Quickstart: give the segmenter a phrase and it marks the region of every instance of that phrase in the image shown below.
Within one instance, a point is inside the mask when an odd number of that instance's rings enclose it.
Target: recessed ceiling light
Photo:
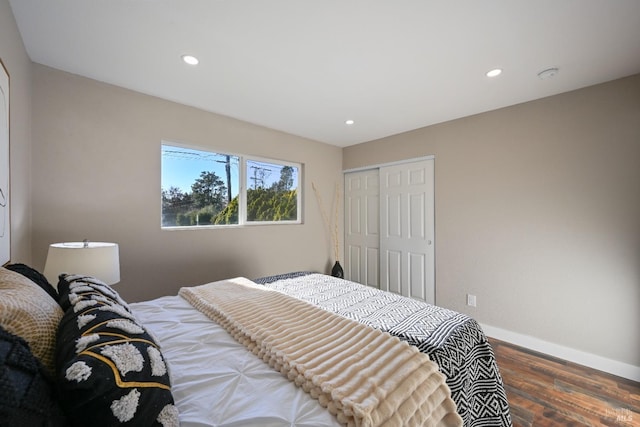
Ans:
[[[189,55],[182,55],[182,60],[186,63],[190,65],[196,65],[200,62],[199,61],[195,56]]]
[[[345,121],[345,124],[351,126],[349,125],[353,125],[355,122],[353,121],[355,120],[349,119]]]
[[[496,77],[502,73],[502,69],[498,68],[494,69],[493,69],[487,72],[486,75],[488,77]]]

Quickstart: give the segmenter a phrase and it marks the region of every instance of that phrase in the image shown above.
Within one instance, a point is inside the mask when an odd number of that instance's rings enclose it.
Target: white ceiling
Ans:
[[[640,0],[414,0],[9,0],[30,58],[37,63],[333,145],[346,146],[627,76],[640,72]],[[186,66],[179,57],[187,52],[200,58],[199,66]],[[555,78],[540,80],[536,74],[549,67],[560,68]],[[491,79],[484,74],[496,66],[505,70],[501,76]],[[347,118],[356,121],[351,127],[344,124]]]

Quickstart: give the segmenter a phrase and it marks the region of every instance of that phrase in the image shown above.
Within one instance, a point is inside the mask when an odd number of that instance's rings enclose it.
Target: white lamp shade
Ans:
[[[63,273],[76,274],[81,274],[94,277],[110,285],[120,282],[119,249],[117,243],[93,242],[67,242],[65,243],[56,243],[50,245],[44,271],[44,275],[51,284],[57,286],[59,275]]]

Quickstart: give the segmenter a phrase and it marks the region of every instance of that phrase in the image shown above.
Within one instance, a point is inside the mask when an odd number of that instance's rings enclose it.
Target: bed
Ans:
[[[404,340],[417,347],[435,361],[445,376],[458,410],[466,426],[511,426],[511,421],[508,402],[493,351],[479,324],[472,318],[463,314],[339,278],[306,272],[297,272],[255,279],[258,283],[312,303],[333,312],[385,331]]]
[[[28,268],[10,270],[2,268],[0,272],[0,379],[1,386],[0,420],[20,421],[21,425],[61,426],[66,425],[138,425],[199,427],[204,426],[331,426],[344,425],[313,392],[306,392],[262,360],[203,312],[195,309],[184,295],[167,296],[144,302],[128,304],[112,289],[96,279],[79,275],[63,275],[56,290],[40,274]],[[387,309],[395,296],[350,282],[318,274],[302,272],[247,281],[259,291],[267,290],[304,306],[362,327],[394,340],[422,356],[429,355],[443,384],[437,390],[446,390],[443,405],[452,400],[454,418],[448,414],[439,424],[475,426],[486,425],[511,425],[506,398],[491,349],[476,323],[468,317],[432,306],[427,323],[409,325],[404,314],[387,312],[378,317],[382,303]],[[410,299],[409,318],[427,313]],[[29,380],[14,381],[16,371]],[[124,393],[126,387],[134,388]]]

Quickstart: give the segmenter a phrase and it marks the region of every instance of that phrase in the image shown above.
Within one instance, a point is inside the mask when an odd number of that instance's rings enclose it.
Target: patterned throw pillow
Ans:
[[[6,269],[13,271],[22,275],[28,278],[33,282],[39,286],[56,301],[58,300],[58,294],[56,290],[48,281],[45,276],[38,271],[27,265],[19,263],[14,264],[10,264],[6,265]]]
[[[131,312],[126,304],[113,289],[92,277],[64,275],[58,285],[59,292],[69,306],[59,326],[56,353],[56,363],[61,404],[74,425],[109,426],[125,423],[129,426],[179,426],[178,413],[171,394],[169,374],[166,363],[157,344]]]
[[[0,327],[0,426],[25,426],[58,427],[67,426],[64,415],[55,398],[55,383],[49,376],[38,359],[30,352],[28,344],[21,338],[8,332]]]
[[[26,426],[59,427],[67,425],[63,412],[55,398],[55,384],[49,376],[40,362],[29,350],[29,345],[21,338],[8,332],[0,326],[0,426]]]
[[[61,308],[45,291],[26,277],[0,266],[0,325],[9,332],[22,338],[28,343],[31,351],[52,374],[54,370],[54,356],[56,333],[59,322],[63,315]]]

